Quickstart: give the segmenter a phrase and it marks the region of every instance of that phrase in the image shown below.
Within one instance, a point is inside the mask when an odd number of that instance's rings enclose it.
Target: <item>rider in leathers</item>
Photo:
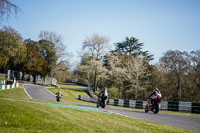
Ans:
[[[151,93],[151,96],[150,94],[148,98],[149,100],[149,105],[152,104],[153,100],[157,98],[158,96],[161,97],[162,97],[162,96],[159,90],[157,89],[159,88],[155,88],[155,91]]]
[[[105,87],[98,96],[99,99],[97,100],[101,101],[104,97],[104,99],[107,99],[108,95],[107,89]]]
[[[60,99],[62,95],[61,91],[58,91],[56,94],[56,98],[60,97]]]

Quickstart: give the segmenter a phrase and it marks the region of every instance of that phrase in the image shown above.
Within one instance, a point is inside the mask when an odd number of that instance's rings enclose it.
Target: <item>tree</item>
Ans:
[[[193,74],[194,74],[193,78],[195,78],[193,80],[196,85],[200,88],[200,50],[195,50],[197,51],[192,51],[190,52],[190,56],[189,57],[191,58],[189,58],[191,62],[191,66]]]
[[[153,87],[154,88],[158,88],[161,92],[163,97],[161,98],[165,101],[174,100],[175,96],[173,95],[177,93],[175,88],[176,88],[176,79],[173,72],[171,71],[166,71],[164,67],[160,64],[156,64],[156,65],[152,67],[152,73],[149,80],[150,80],[151,83],[151,87],[146,90],[147,94],[153,93],[152,92]],[[146,96],[147,97],[149,95],[146,95]]]
[[[66,59],[69,55],[67,51],[66,50],[67,47],[63,44],[63,41],[62,36],[53,32],[47,31],[41,31],[39,35],[39,38],[42,40],[48,40],[46,41],[52,42],[54,50],[56,51],[57,60],[57,64],[59,64],[61,62],[66,60]]]
[[[127,98],[127,99],[134,96],[135,99],[139,98],[138,97],[138,92],[139,90],[143,90],[143,88],[141,84],[143,84],[143,87],[146,83],[147,82],[143,79],[146,78],[147,80],[147,78],[150,74],[150,68],[149,61],[153,59],[153,55],[150,55],[148,51],[143,51],[142,49],[143,43],[140,43],[139,40],[134,37],[128,38],[130,37],[126,37],[125,40],[126,41],[119,42],[115,44],[115,50],[111,52],[114,53],[118,53],[113,55],[118,56],[119,61],[120,61],[119,65],[116,66],[121,67],[121,70],[119,70],[125,74],[120,74],[120,76],[123,80],[121,84],[122,84],[123,88],[122,92],[125,98]],[[121,77],[122,75],[123,77],[123,78]]]
[[[7,15],[7,19],[11,13],[12,15],[13,11],[16,16],[17,14],[20,10],[20,8],[16,5],[12,3],[8,0],[0,0],[0,18],[2,18],[3,20],[4,15]]]
[[[44,57],[40,55],[38,51],[36,51],[36,49],[32,46],[28,44],[26,45],[27,47],[27,56],[25,64],[25,69],[24,69],[27,73],[32,75],[34,79],[33,80],[35,83],[36,79],[36,75],[46,76],[47,72],[46,67],[47,69],[47,62]]]
[[[175,99],[173,100],[181,100],[182,98],[182,91],[183,77],[188,73],[189,67],[189,63],[188,54],[187,52],[183,52],[176,50],[177,51],[172,51],[170,50],[165,53],[163,57],[161,57],[160,62],[160,63],[165,70],[166,72],[174,74],[174,75],[176,78],[176,84],[177,82],[176,89],[176,94],[174,96]]]
[[[53,47],[52,43],[46,40],[44,40],[34,41],[30,39],[27,39],[24,41],[27,46],[28,46],[28,50],[29,54],[26,56],[32,55],[34,58],[31,64],[33,63],[34,64],[29,66],[34,66],[37,68],[34,68],[34,74],[36,74],[36,73],[43,76],[48,76],[46,75],[52,76],[54,70],[56,65],[56,61],[57,59],[55,51],[53,48]],[[37,64],[41,61],[40,65],[37,67],[34,65],[39,65]],[[31,50],[33,50],[33,53],[31,53]],[[41,71],[42,70],[44,71]]]
[[[199,100],[200,94],[200,50],[195,50],[197,51],[191,51],[189,55],[190,65],[190,71],[188,75],[189,75],[188,79],[186,80],[191,82],[187,84],[191,85],[189,87],[191,93],[190,94],[191,100],[193,101],[197,101],[197,103],[200,99]]]
[[[138,90],[141,90],[142,88],[140,84],[141,80],[141,76],[145,73],[145,66],[142,58],[133,56],[123,55],[118,52],[113,52],[109,54],[107,54],[107,68],[109,71],[109,75],[110,79],[114,79],[115,86],[116,85],[117,85],[119,92],[121,96],[120,96],[122,99],[122,95],[125,99],[130,99],[133,95],[136,100],[138,95]],[[128,58],[126,61],[125,58]],[[126,57],[127,56],[129,57]]]
[[[8,69],[19,69],[21,68],[17,67],[19,68],[15,68],[18,66],[17,65],[21,63],[25,57],[25,52],[24,54],[25,49],[23,45],[22,37],[21,36],[16,30],[9,26],[8,27],[4,26],[0,31],[0,52],[1,50],[0,58],[2,58],[3,62],[0,63],[6,73]]]
[[[139,98],[138,97],[138,90],[141,90],[142,88],[142,86],[140,84],[141,80],[140,79],[141,77],[145,72],[146,67],[145,66],[142,58],[138,57],[130,56],[126,65],[126,77],[129,82],[130,82],[129,86],[132,86],[134,88],[135,92],[134,91],[135,99]],[[130,91],[132,91],[131,89]]]
[[[58,63],[60,64],[57,64],[54,72],[54,76],[57,80],[61,82],[64,82],[69,81],[67,82],[71,81],[72,77],[72,72],[71,72],[69,67],[69,63],[65,61],[62,62]]]
[[[53,32],[49,31],[41,31],[39,35],[39,38],[42,40],[46,40],[52,43],[52,46],[56,53],[57,60],[56,63],[56,68],[60,68],[59,69],[55,69],[55,71],[53,71],[53,76],[57,75],[57,73],[63,72],[67,70],[65,69],[60,69],[62,68],[66,68],[64,67],[60,67],[60,63],[61,64],[69,65],[65,67],[68,69],[70,68],[70,66],[69,62],[71,55],[67,52],[67,48],[64,44],[63,41],[62,36]]]
[[[88,74],[91,74],[90,77],[94,78],[92,79],[93,83],[93,90],[96,91],[97,89],[97,84],[98,80],[97,80],[99,75],[97,74],[101,73],[98,68],[99,65],[96,66],[96,64],[90,64],[93,63],[98,63],[102,62],[100,60],[103,56],[107,47],[108,47],[108,41],[109,41],[107,37],[104,37],[97,34],[93,34],[91,37],[87,37],[83,42],[83,48],[82,46],[83,52],[83,56],[81,57],[85,58],[85,57],[89,59],[91,59],[91,61],[89,61],[88,67],[92,67],[93,68],[92,70],[93,72]]]
[[[103,75],[107,72],[105,72],[106,70],[103,66],[103,62],[101,60],[97,60],[93,58],[83,58],[84,61],[82,61],[82,65],[81,63],[77,68],[78,72],[79,70],[79,75],[81,75],[88,80],[88,83],[92,83],[93,87],[93,91],[95,92],[96,90],[94,86],[95,84],[97,89],[97,84],[100,78],[105,78],[105,75]]]
[[[144,59],[148,61],[153,60],[153,55],[150,55],[148,51],[142,51],[142,47],[144,44],[139,42],[139,40],[137,38],[133,37],[127,37],[126,36],[125,41],[119,42],[115,44],[115,50],[113,51],[121,52],[119,53],[127,55],[140,56],[144,58]]]
[[[38,41],[39,45],[39,49],[40,47],[39,51],[40,55],[47,61],[47,64],[46,71],[49,76],[53,76],[53,72],[56,66],[57,57],[56,55],[56,51],[54,49],[52,42],[45,40],[40,40]]]
[[[30,39],[26,39],[24,42],[24,43],[26,47],[26,51],[27,49],[26,54],[27,54],[26,57],[25,61],[24,61],[22,69],[23,69],[23,75],[24,77],[24,73],[30,74],[32,75],[34,79],[33,78],[34,82],[36,79],[36,75],[46,76],[47,74],[47,62],[43,56],[39,53],[40,47],[39,43],[36,41],[34,41]]]
[[[106,82],[109,82],[107,86],[111,87],[116,86],[114,87],[118,88],[118,92],[119,98],[123,98],[122,95],[122,91],[124,87],[125,77],[124,79],[126,72],[125,74],[125,70],[123,66],[122,60],[120,54],[121,53],[115,52],[110,52],[112,53],[107,53],[105,57],[107,59],[104,62],[106,67],[108,71],[108,76],[107,74],[109,81]]]
[[[23,68],[24,62],[26,58],[27,54],[26,51],[27,53],[26,47],[23,43],[22,45],[16,45],[15,49],[14,50],[16,51],[12,51],[15,53],[14,56],[11,57],[9,61],[9,63],[11,67],[12,70],[21,71],[23,71]]]
[[[109,47],[108,46],[109,39],[106,37],[101,36],[97,34],[93,34],[91,37],[87,37],[83,42],[83,46],[82,48],[84,52],[85,50],[85,54],[90,56],[96,59],[97,60],[98,60],[102,57],[105,52],[105,49]]]

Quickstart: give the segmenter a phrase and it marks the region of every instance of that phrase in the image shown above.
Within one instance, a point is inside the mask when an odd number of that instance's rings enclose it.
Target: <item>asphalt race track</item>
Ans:
[[[129,110],[123,109],[111,108],[107,107],[104,109],[98,108],[101,110],[103,110],[118,114],[125,116],[141,119],[150,121],[157,122],[169,125],[174,126],[185,129],[189,130],[194,131],[200,132],[200,117],[187,116],[170,114],[166,114],[162,113],[154,114],[151,112],[147,113],[140,111]],[[44,86],[34,85],[24,85],[24,87],[28,95],[33,99],[43,100],[54,101],[56,100],[55,95],[46,89],[45,88]],[[83,104],[70,102],[62,100],[61,102],[68,103],[72,103],[79,106],[88,107],[97,109],[96,106],[92,105]]]

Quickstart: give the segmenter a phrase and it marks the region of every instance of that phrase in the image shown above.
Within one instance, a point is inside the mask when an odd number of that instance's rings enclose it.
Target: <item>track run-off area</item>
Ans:
[[[85,109],[93,111],[98,110],[100,110],[95,112],[104,112],[104,111],[117,114],[122,115],[126,117],[130,117],[144,120],[156,122],[165,124],[181,128],[189,130],[194,131],[200,132],[200,117],[189,116],[172,114],[160,113],[160,112],[157,114],[153,114],[152,112],[146,113],[143,111],[138,111],[126,109],[115,108],[107,107],[103,109],[99,108],[95,108],[97,107],[95,105],[91,105],[78,103],[62,100],[60,101],[64,103],[69,103],[75,105],[76,108],[81,107],[78,109]],[[42,100],[51,101],[56,101],[55,94],[54,94],[48,90],[43,86],[27,84],[28,85],[24,85],[25,90],[28,96],[32,99]]]

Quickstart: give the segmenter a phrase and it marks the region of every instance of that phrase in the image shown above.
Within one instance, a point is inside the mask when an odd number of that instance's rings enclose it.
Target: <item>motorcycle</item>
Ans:
[[[61,97],[57,96],[56,97],[56,101],[59,102],[61,101]]]
[[[98,97],[97,103],[96,107],[99,108],[99,106],[102,106],[100,107],[105,108],[107,100],[107,96],[102,96],[104,97]]]
[[[56,101],[59,102],[61,101],[61,98],[62,94],[60,93],[56,93]]]
[[[146,106],[145,107],[145,112],[148,113],[146,112],[151,111],[155,114],[157,114],[159,111],[159,104],[161,101],[161,97],[160,98],[158,95],[156,99],[152,99],[153,100],[151,105],[150,100],[150,99],[146,100],[148,101]]]

